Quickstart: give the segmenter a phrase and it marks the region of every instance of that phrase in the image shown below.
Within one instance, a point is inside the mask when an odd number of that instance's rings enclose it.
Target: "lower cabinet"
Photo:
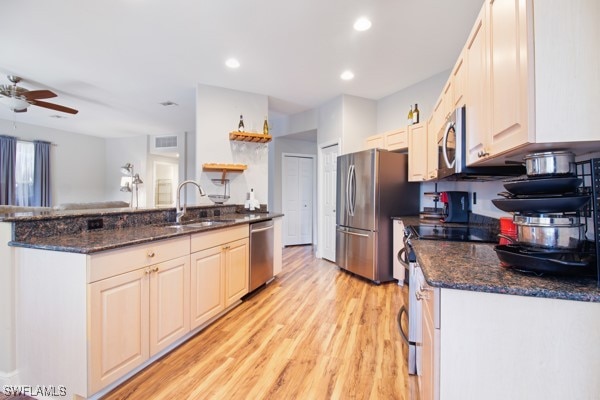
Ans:
[[[189,296],[189,281],[190,265],[188,256],[184,256],[91,283],[89,287],[90,305],[90,349],[91,353],[90,382],[92,392],[99,390],[147,360],[190,331]]]
[[[99,397],[130,374],[148,364],[192,335],[212,319],[232,308],[249,290],[249,226],[244,224],[236,226],[94,253],[90,255],[16,247],[16,285],[17,361],[20,383],[33,385],[42,384],[65,385],[68,398]]]
[[[191,275],[191,327],[194,329],[201,326],[227,308],[236,303],[248,292],[249,284],[249,252],[248,225],[216,231],[192,235]]]

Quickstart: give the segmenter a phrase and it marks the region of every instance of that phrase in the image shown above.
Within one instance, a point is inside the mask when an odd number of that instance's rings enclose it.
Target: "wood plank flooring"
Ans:
[[[139,373],[107,395],[104,399],[300,399],[408,399],[409,383],[405,362],[407,349],[398,332],[396,316],[407,296],[407,290],[394,283],[376,285],[339,270],[334,264],[314,257],[312,246],[284,248],[283,270],[276,280],[174,351]]]

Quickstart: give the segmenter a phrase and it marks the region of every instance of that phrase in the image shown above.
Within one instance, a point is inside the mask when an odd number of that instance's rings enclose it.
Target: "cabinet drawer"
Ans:
[[[246,224],[236,226],[202,233],[194,234],[191,237],[191,253],[217,246],[222,244],[249,237],[249,225]]]
[[[120,249],[101,252],[87,256],[87,271],[88,283],[94,282],[103,279],[128,272],[136,269],[155,264],[183,256],[189,255],[190,247],[190,240],[189,236],[184,236],[171,239],[161,240],[127,247]]]

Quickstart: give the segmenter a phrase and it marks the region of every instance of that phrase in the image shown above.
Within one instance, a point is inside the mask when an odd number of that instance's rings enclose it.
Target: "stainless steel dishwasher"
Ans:
[[[274,244],[274,229],[273,220],[268,220],[250,224],[250,263],[249,286],[249,291],[252,291],[273,279],[273,266]]]

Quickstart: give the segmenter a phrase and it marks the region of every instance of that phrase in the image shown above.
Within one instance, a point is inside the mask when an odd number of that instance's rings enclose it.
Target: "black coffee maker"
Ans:
[[[467,223],[469,219],[469,192],[456,191],[441,192],[440,200],[444,203],[444,214],[443,221],[448,222]]]

